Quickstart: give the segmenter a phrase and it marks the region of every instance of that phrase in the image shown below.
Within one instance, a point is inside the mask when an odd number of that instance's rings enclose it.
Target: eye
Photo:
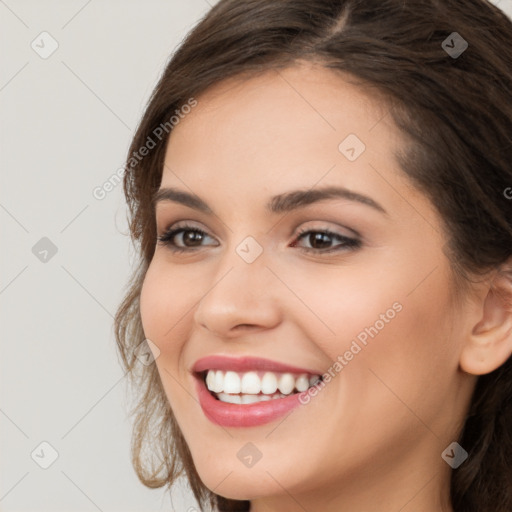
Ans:
[[[318,253],[328,253],[341,251],[354,250],[361,247],[362,243],[359,239],[347,237],[329,230],[307,230],[300,230],[290,247],[299,247],[302,251]],[[169,230],[157,237],[158,241],[175,253],[191,252],[203,246],[202,242],[207,238],[212,238],[204,231],[194,226],[188,225],[182,225]],[[303,240],[309,242],[313,247],[302,247],[297,244]],[[331,247],[334,239],[340,242],[337,246]]]
[[[196,227],[187,225],[184,225],[167,231],[156,239],[160,242],[174,252],[187,252],[192,251],[197,247],[201,247],[201,243],[206,237],[211,238],[206,232]],[[176,243],[177,239],[182,241],[178,244]]]
[[[310,243],[313,247],[301,247],[302,250],[306,252],[327,253],[336,252],[344,250],[353,250],[361,247],[362,243],[359,239],[347,237],[338,233],[333,232],[329,230],[308,230],[303,230],[299,231],[296,240],[290,245],[295,248],[300,241],[304,240]],[[333,239],[337,240],[341,243],[334,247],[330,247],[332,243]]]

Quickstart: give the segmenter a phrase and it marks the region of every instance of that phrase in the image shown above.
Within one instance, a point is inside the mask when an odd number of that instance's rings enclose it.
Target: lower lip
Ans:
[[[262,425],[278,419],[301,404],[299,398],[300,392],[283,398],[247,404],[234,404],[226,403],[216,399],[208,390],[202,378],[196,378],[197,384],[197,390],[200,404],[206,417],[214,423],[226,427],[250,427]]]

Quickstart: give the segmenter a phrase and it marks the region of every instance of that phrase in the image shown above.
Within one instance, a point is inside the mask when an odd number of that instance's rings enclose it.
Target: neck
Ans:
[[[451,469],[440,457],[441,450],[432,451],[432,457],[428,460],[415,454],[411,457],[407,457],[398,465],[388,468],[376,464],[372,467],[363,468],[352,472],[350,476],[332,479],[320,488],[302,493],[300,487],[284,489],[274,477],[276,488],[282,491],[278,494],[251,500],[250,512],[300,512],[318,510],[325,512],[453,512],[450,500],[450,483]]]

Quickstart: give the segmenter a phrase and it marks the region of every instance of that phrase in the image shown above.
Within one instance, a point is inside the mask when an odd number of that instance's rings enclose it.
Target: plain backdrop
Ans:
[[[0,312],[1,316],[0,389],[0,512],[186,511],[197,504],[185,486],[175,488],[171,497],[164,490],[148,490],[138,481],[130,461],[131,424],[127,414],[126,383],[118,361],[112,327],[113,316],[123,293],[134,256],[127,234],[126,213],[120,184],[99,200],[93,194],[94,189],[103,185],[123,164],[127,149],[148,97],[173,50],[216,0],[0,0],[0,213],[1,239]],[[512,16],[512,0],[494,0],[500,8]]]

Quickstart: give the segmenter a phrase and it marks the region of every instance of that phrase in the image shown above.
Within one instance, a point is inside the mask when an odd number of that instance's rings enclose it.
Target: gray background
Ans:
[[[148,490],[139,482],[131,466],[129,450],[131,427],[127,414],[127,389],[117,357],[112,327],[112,317],[121,298],[134,256],[127,234],[126,215],[120,184],[99,201],[92,194],[120,168],[143,108],[171,52],[216,0],[51,0],[0,0],[0,228],[1,242],[0,311],[1,317],[0,376],[0,511],[121,511],[186,510],[196,503],[185,488],[176,488],[171,499],[163,490]],[[46,30],[58,44],[56,52],[44,59],[31,46],[32,42],[45,57],[54,41],[40,34]],[[51,449],[39,444],[46,440],[58,453],[58,457],[47,470],[38,466],[51,461]],[[494,1],[512,16],[512,0]]]

